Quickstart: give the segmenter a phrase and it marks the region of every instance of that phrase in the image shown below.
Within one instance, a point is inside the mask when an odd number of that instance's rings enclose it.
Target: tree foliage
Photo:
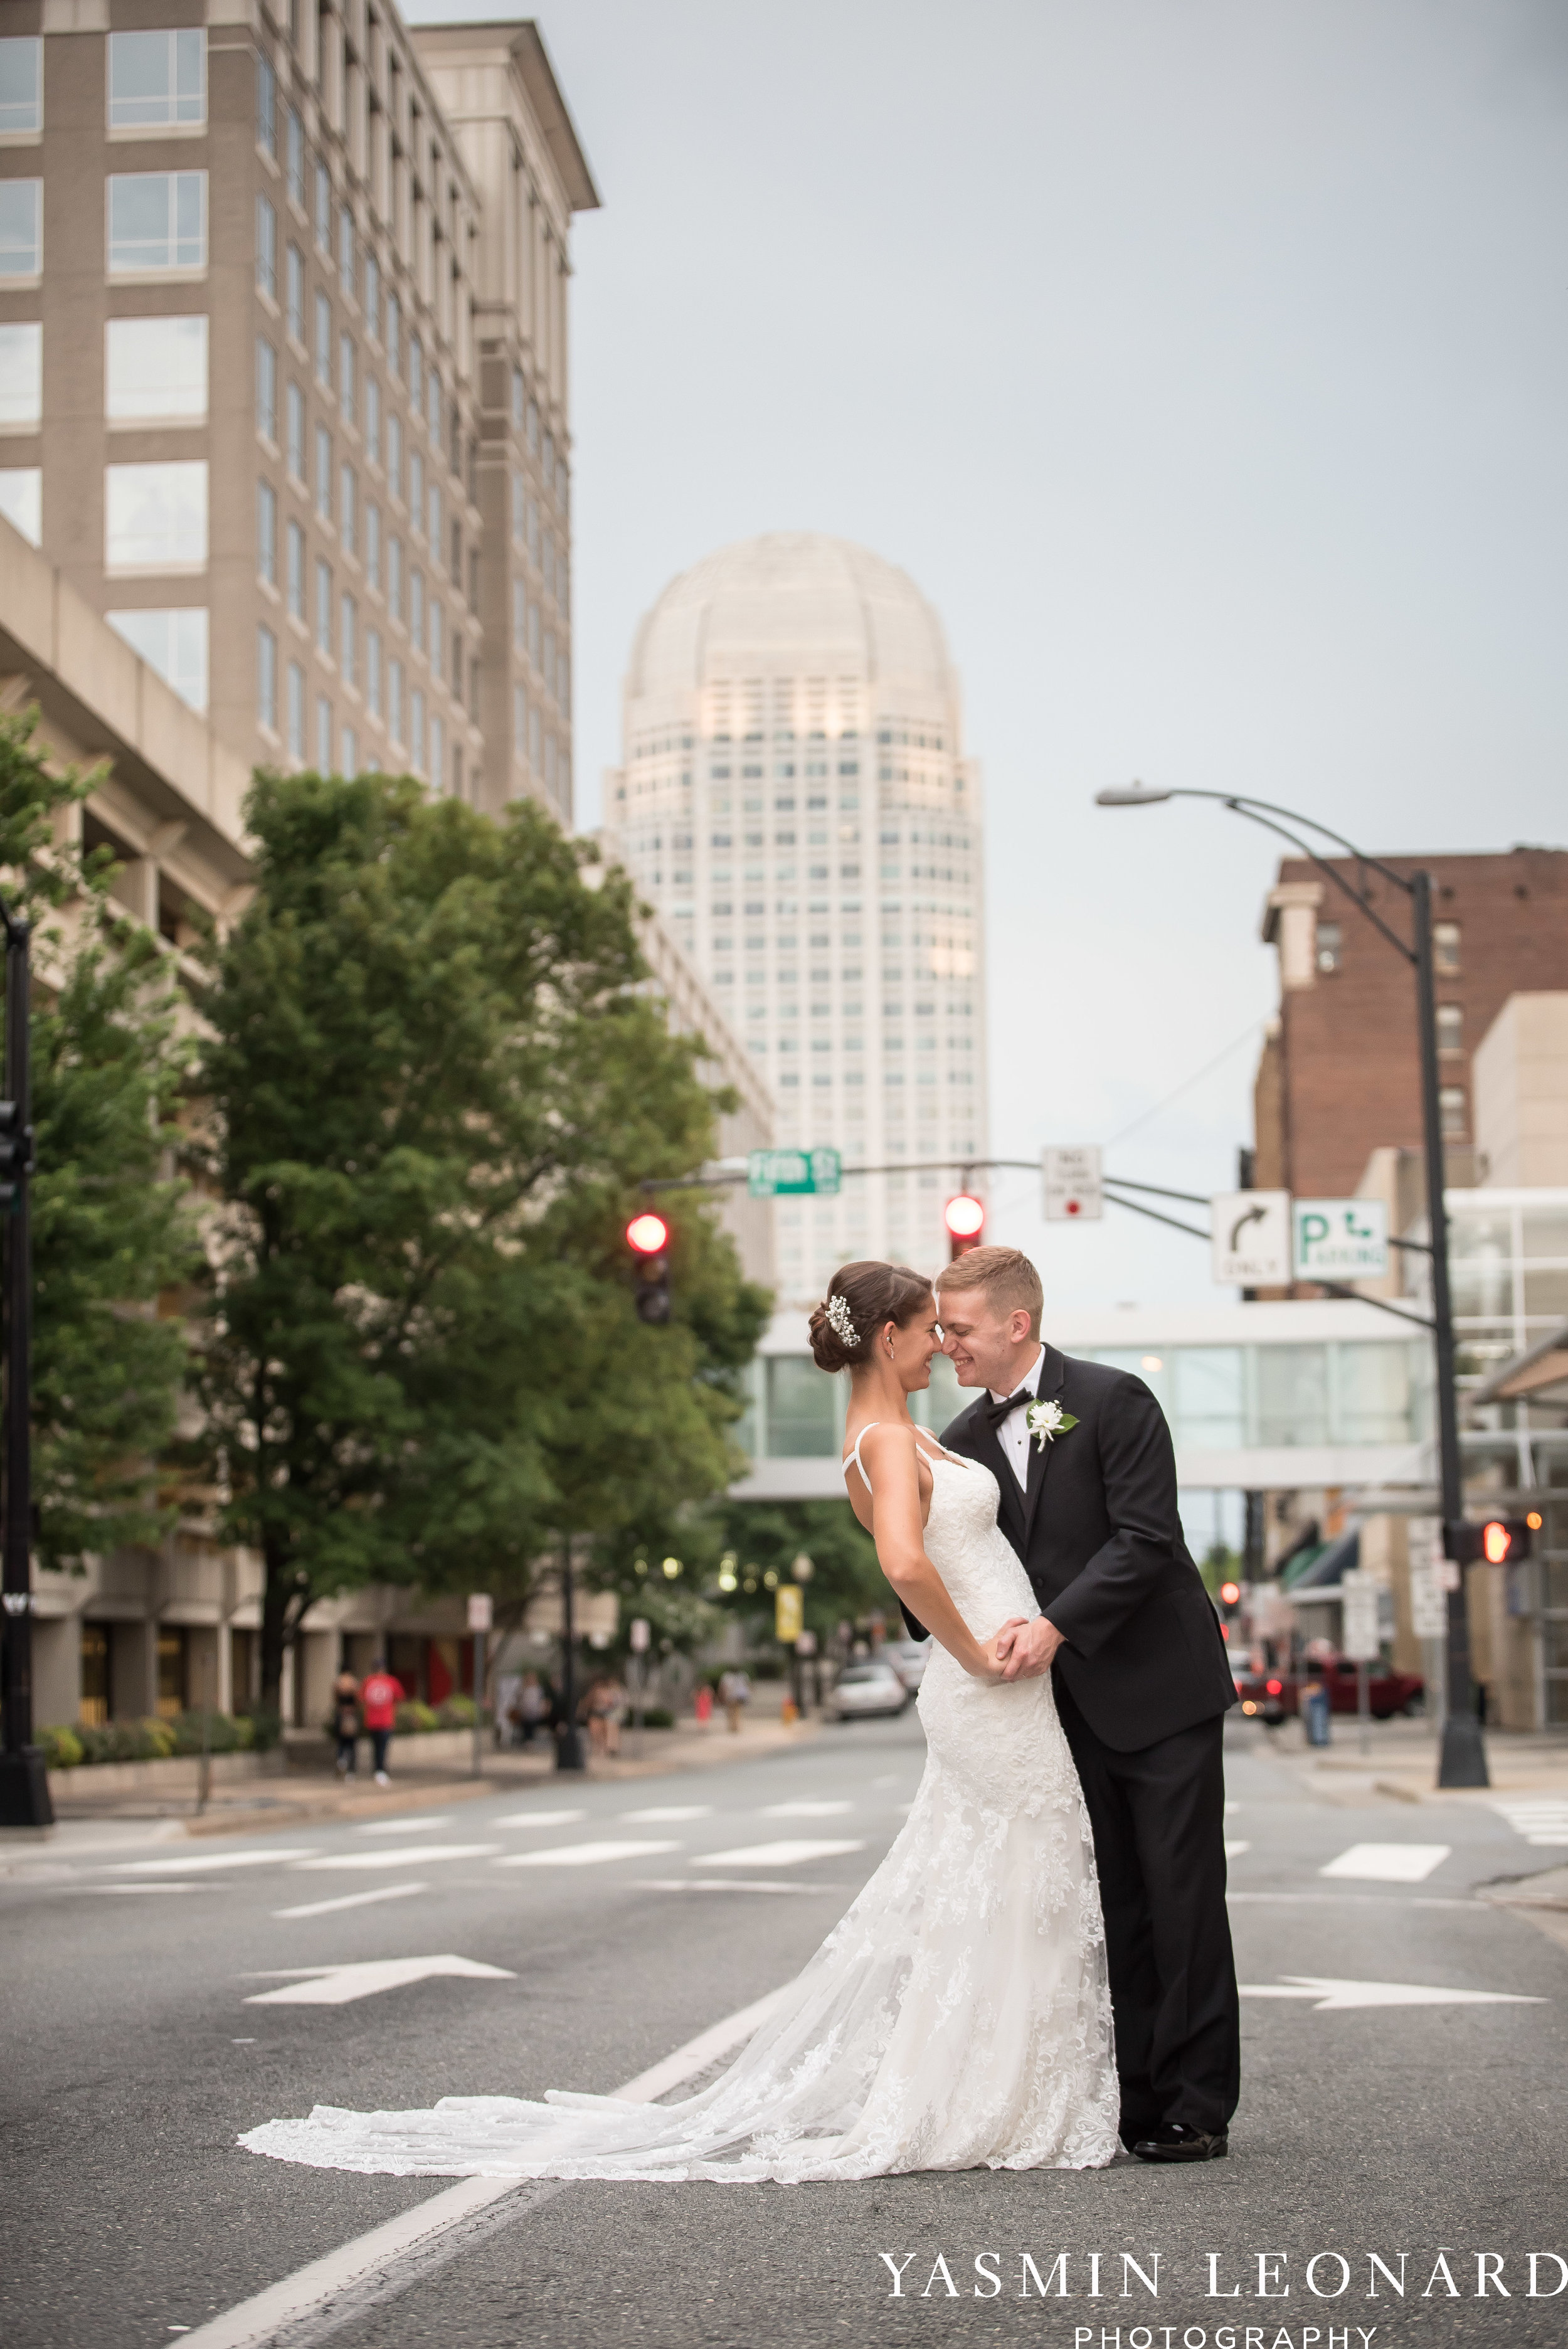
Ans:
[[[39,1554],[47,1565],[78,1567],[87,1554],[160,1539],[173,1519],[158,1497],[155,1461],[173,1433],[188,1360],[181,1322],[157,1307],[194,1266],[197,1244],[181,1185],[163,1172],[189,1053],[170,960],[152,932],[130,920],[108,895],[113,859],[82,856],[61,819],[91,791],[92,779],[52,767],[34,740],[33,718],[0,717],[0,862],[12,910],[33,924],[32,1116],[36,1140],[31,1205],[35,1284],[32,1383],[33,1484]]]
[[[253,1544],[263,1556],[263,1701],[275,1702],[284,1649],[315,1599],[371,1579],[527,1594],[539,1556],[561,1532],[601,1531],[636,1511],[720,1490],[732,1473],[733,1372],[748,1356],[768,1306],[703,1206],[672,1214],[676,1318],[663,1330],[638,1323],[623,1267],[622,1225],[638,1177],[686,1173],[708,1152],[714,1104],[646,988],[624,881],[587,886],[574,846],[527,801],[495,823],[405,779],[259,776],[248,810],[260,860],[255,900],[212,960],[202,1086],[211,1107],[208,1177],[220,1203],[201,1350],[205,1450],[226,1537]]]

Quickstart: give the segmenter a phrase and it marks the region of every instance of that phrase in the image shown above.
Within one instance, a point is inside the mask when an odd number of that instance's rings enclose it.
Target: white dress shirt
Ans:
[[[997,1440],[1013,1470],[1020,1488],[1027,1489],[1029,1437],[1025,1404],[1021,1403],[996,1426]],[[1044,1361],[1043,1343],[1029,1371],[1007,1392],[1016,1392],[1026,1388],[1030,1399],[1037,1398]],[[989,1390],[995,1402],[1006,1401],[1006,1392]]]

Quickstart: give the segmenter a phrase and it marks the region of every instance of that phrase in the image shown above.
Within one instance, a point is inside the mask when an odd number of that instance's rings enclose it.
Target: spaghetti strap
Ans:
[[[870,1483],[861,1458],[861,1445],[866,1433],[882,1423],[871,1423],[861,1429],[854,1443],[851,1454],[841,1460],[841,1467],[846,1474],[851,1461],[859,1472],[869,1494]]]
[[[860,1431],[850,1454],[841,1459],[841,1466],[846,1475],[851,1461],[859,1472],[869,1493],[870,1482],[861,1457],[861,1446],[865,1435],[884,1423],[870,1423]],[[964,1456],[952,1452],[926,1429],[918,1428],[914,1431],[917,1453],[930,1461],[931,1454],[925,1452],[920,1442],[921,1435],[925,1435],[944,1456],[967,1467],[973,1465]]]

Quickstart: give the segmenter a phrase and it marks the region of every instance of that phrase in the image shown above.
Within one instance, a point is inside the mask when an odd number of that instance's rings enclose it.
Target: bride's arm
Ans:
[[[918,1449],[912,1431],[887,1424],[868,1432],[861,1445],[862,1474],[872,1502],[872,1531],[882,1569],[897,1596],[969,1674],[991,1682],[1002,1678],[994,1641],[978,1642],[959,1613],[924,1549],[918,1474]]]

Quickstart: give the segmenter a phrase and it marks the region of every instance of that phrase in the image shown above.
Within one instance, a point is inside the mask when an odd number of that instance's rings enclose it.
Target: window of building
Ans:
[[[341,412],[346,421],[351,423],[355,420],[356,402],[355,347],[352,336],[346,331],[341,331],[339,336],[339,397]]]
[[[340,597],[339,618],[339,668],[345,682],[351,685],[356,682],[356,672],[357,626],[357,608],[355,597],[345,592]]]
[[[388,605],[394,616],[401,619],[403,612],[403,550],[401,541],[394,534],[387,543],[387,591]]]
[[[258,432],[275,446],[277,440],[276,388],[277,363],[275,348],[263,337],[259,337],[256,348],[256,417]]]
[[[315,370],[317,380],[326,390],[331,388],[331,371],[332,318],[329,300],[325,292],[317,290],[315,303]]]
[[[259,724],[273,731],[276,730],[277,642],[271,629],[263,626],[258,628],[257,646],[257,712]]]
[[[402,663],[395,658],[389,661],[387,668],[387,720],[388,730],[394,740],[401,743],[405,739],[404,710],[404,671]]]
[[[423,647],[425,628],[425,604],[423,574],[417,566],[409,574],[408,619],[410,634],[416,646]]]
[[[345,463],[340,466],[339,487],[339,525],[342,543],[351,554],[355,552],[356,541],[357,490],[356,476],[351,465]]]
[[[366,250],[364,260],[363,279],[364,307],[367,332],[375,340],[379,340],[381,328],[380,315],[381,284],[379,264],[376,255]]]
[[[381,456],[381,397],[379,385],[373,378],[367,377],[365,385],[364,426],[366,454],[372,463],[378,463]]]
[[[285,264],[285,316],[288,334],[296,345],[303,347],[304,338],[304,305],[305,281],[304,259],[297,247],[291,243],[287,247]]]
[[[422,343],[418,334],[410,334],[407,346],[407,387],[411,410],[417,415],[422,414],[424,399],[423,357]]]
[[[1315,960],[1318,972],[1326,975],[1337,972],[1341,966],[1343,948],[1342,926],[1336,922],[1319,922],[1315,926]]]
[[[399,501],[402,496],[402,429],[400,418],[388,412],[386,421],[386,460],[387,480],[392,495]]]
[[[1461,969],[1461,926],[1457,921],[1439,921],[1433,926],[1434,964],[1437,971],[1443,976],[1458,976]]]
[[[105,469],[106,569],[116,573],[201,569],[207,561],[208,468],[204,460],[184,461],[113,464]]]
[[[41,274],[43,184],[39,179],[11,179],[0,181],[0,280],[35,277]]]
[[[373,716],[379,718],[382,713],[382,640],[377,630],[368,629],[366,637],[365,688],[366,705]]]
[[[304,618],[305,536],[304,530],[297,522],[292,520],[287,523],[285,540],[285,588],[287,609],[292,617],[303,623]]]
[[[257,98],[256,137],[258,145],[269,155],[276,156],[276,78],[271,62],[264,53],[258,52],[256,93]]]
[[[363,558],[367,580],[371,587],[378,589],[381,583],[381,516],[379,508],[372,502],[366,507]]]
[[[332,196],[329,167],[325,160],[318,157],[315,168],[315,236],[318,247],[324,254],[330,254],[332,233]]]
[[[345,295],[351,296],[355,294],[356,261],[356,242],[354,219],[351,208],[346,203],[340,207],[338,221],[338,265],[340,284]]]
[[[514,648],[521,653],[525,649],[526,641],[527,602],[524,584],[520,578],[512,581],[512,633]]]
[[[432,594],[428,604],[428,652],[431,667],[438,673],[444,669],[445,660],[443,628],[444,610],[438,597]]]
[[[409,731],[408,738],[410,762],[413,771],[422,776],[426,771],[425,733],[425,698],[421,689],[414,688],[409,695]]]
[[[0,39],[0,133],[15,135],[39,131],[43,126],[42,92],[42,39],[34,36]]]
[[[1447,1086],[1439,1092],[1441,1133],[1445,1140],[1463,1140],[1467,1132],[1466,1096],[1463,1088]]]
[[[424,471],[422,456],[416,450],[410,450],[408,460],[408,505],[411,531],[416,537],[422,533],[424,500]]]
[[[286,461],[289,472],[296,481],[303,483],[306,478],[305,450],[305,400],[301,388],[291,381],[287,388],[285,407],[286,418]]]
[[[42,328],[39,323],[0,324],[0,429],[28,432],[37,429],[41,420],[41,378]]]
[[[429,779],[434,792],[438,795],[445,792],[445,724],[440,717],[432,715],[429,721]]]
[[[318,558],[315,566],[315,640],[317,651],[329,659],[332,652],[332,617],[333,581],[330,566],[325,561]]]
[[[331,437],[326,428],[318,424],[315,435],[315,502],[317,515],[329,525],[332,520],[332,473],[333,457]]]
[[[8,468],[0,470],[0,514],[36,547],[41,543],[41,468]]]
[[[1439,1053],[1446,1056],[1460,1055],[1463,1051],[1463,1010],[1460,1005],[1444,1004],[1437,1007],[1436,1019],[1438,1047]]]
[[[266,480],[259,480],[257,510],[258,575],[269,585],[276,585],[277,566],[276,531],[277,512],[275,491]]]
[[[285,166],[287,189],[291,202],[303,212],[304,205],[305,185],[305,151],[303,124],[297,112],[291,107],[287,111],[285,125]]]
[[[386,325],[385,346],[389,371],[395,378],[401,378],[401,308],[399,297],[395,291],[388,290],[386,300]]]
[[[208,411],[208,320],[204,315],[161,317],[113,318],[106,324],[106,419],[109,423],[147,425],[204,421]],[[263,342],[258,345],[258,407],[261,399],[263,352],[271,358],[271,347]]]
[[[432,481],[428,492],[428,534],[433,562],[439,563],[442,529],[442,498],[439,487]]]
[[[206,119],[206,36],[201,29],[111,33],[108,37],[108,125],[119,129],[201,126]]]
[[[197,171],[110,174],[108,182],[109,274],[137,274],[204,268],[206,262],[206,172]]]
[[[334,719],[332,704],[324,697],[318,697],[316,707],[316,732],[315,762],[318,773],[327,774],[333,771],[333,746]]]
[[[285,739],[290,757],[303,763],[304,752],[305,718],[305,679],[303,668],[296,661],[288,663],[286,684]]]
[[[105,616],[109,624],[191,709],[205,713],[208,698],[208,614],[205,607],[109,611]]]

